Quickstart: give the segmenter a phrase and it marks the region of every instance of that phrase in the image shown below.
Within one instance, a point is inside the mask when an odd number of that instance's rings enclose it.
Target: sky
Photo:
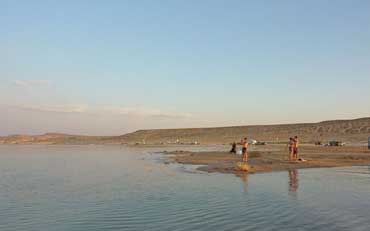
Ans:
[[[351,119],[370,116],[370,0],[343,1],[313,0],[292,1],[196,0],[175,0],[95,1],[91,0],[37,1],[25,1],[0,0],[0,135],[19,134],[38,134],[48,132],[93,135],[117,135],[142,129],[192,127],[201,127],[312,122],[335,119]]]

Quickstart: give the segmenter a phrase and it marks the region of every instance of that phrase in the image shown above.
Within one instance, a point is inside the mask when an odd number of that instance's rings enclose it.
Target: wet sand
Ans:
[[[304,145],[300,147],[300,152],[299,157],[307,161],[288,161],[287,147],[284,145],[266,145],[264,146],[253,146],[248,153],[249,155],[249,169],[248,173],[279,171],[309,168],[336,167],[362,165],[370,165],[370,151],[365,147],[351,147],[347,146],[343,147],[329,147],[309,145]],[[165,153],[168,161],[172,163],[199,165],[198,170],[209,172],[231,173],[236,174],[245,172],[238,167],[238,163],[241,162],[241,156],[230,153],[226,151],[208,152],[200,152],[178,151]]]

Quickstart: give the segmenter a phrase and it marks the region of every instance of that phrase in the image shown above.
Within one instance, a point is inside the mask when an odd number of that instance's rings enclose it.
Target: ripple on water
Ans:
[[[180,171],[178,166],[164,165],[155,161],[156,155],[147,155],[145,150],[131,148],[103,147],[80,147],[59,148],[52,156],[53,149],[46,147],[34,148],[0,147],[0,231],[23,230],[128,230],[234,230],[367,230],[370,225],[370,202],[368,198],[370,190],[370,167],[362,167],[302,170],[295,172],[280,172],[237,177],[233,175],[213,174],[194,174],[194,168],[186,168]]]

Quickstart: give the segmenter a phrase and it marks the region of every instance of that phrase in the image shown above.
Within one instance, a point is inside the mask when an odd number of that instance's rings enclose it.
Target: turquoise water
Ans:
[[[166,165],[161,160],[162,156],[156,152],[162,150],[158,148],[132,148],[116,146],[0,146],[0,231],[27,230],[72,230],[235,230],[370,230],[370,167],[359,167],[304,170],[239,176],[228,174],[211,174],[198,172],[191,168],[179,165]]]

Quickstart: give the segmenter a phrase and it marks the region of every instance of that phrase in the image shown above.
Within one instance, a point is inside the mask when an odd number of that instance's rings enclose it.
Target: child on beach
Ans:
[[[236,154],[237,149],[236,151],[237,146],[236,142],[233,142],[232,145],[232,149],[231,147],[230,153],[232,153]]]

